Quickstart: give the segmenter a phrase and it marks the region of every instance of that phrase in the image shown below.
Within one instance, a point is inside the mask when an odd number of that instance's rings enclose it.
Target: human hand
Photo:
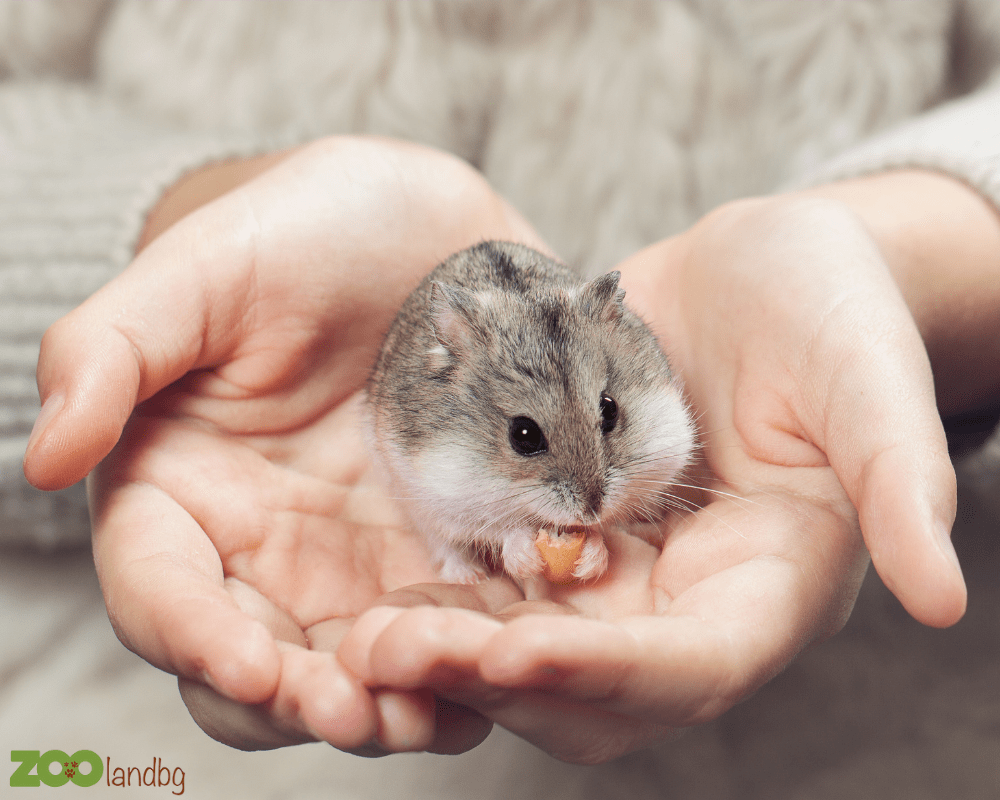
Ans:
[[[37,380],[44,406],[25,455],[25,472],[34,485],[48,489],[69,486],[96,467],[89,482],[96,563],[112,624],[123,643],[151,663],[180,677],[184,698],[200,725],[220,740],[241,748],[271,747],[317,738],[351,750],[468,749],[487,735],[491,723],[465,709],[436,704],[427,690],[370,692],[332,654],[350,621],[379,595],[434,576],[421,542],[402,531],[389,502],[369,480],[367,453],[358,428],[360,394],[384,332],[405,296],[430,269],[450,254],[485,238],[509,239],[544,248],[534,233],[470,168],[450,156],[403,143],[347,138],[324,140],[263,164],[263,174],[175,223],[185,190],[170,194],[150,225],[162,231],[122,275],[53,327],[43,341]],[[499,581],[494,594],[504,598],[512,589]]]
[[[838,631],[846,623],[867,566],[866,542],[884,579],[915,618],[932,625],[951,625],[964,611],[965,587],[948,536],[955,509],[955,486],[924,344],[882,255],[865,226],[840,203],[795,197],[738,202],[712,213],[690,231],[637,254],[620,266],[629,301],[659,333],[686,388],[703,433],[705,506],[683,519],[666,520],[669,531],[661,552],[628,535],[610,537],[611,572],[595,585],[559,589],[539,581],[525,586],[527,599],[496,611],[477,588],[412,587],[390,595],[361,617],[339,648],[340,658],[370,687],[432,688],[440,695],[469,706],[560,758],[580,762],[604,761],[686,726],[716,717],[776,674],[803,648]]]

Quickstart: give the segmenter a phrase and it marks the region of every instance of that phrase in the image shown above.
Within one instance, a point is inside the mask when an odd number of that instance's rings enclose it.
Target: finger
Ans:
[[[338,655],[348,668],[368,685],[414,690],[426,687],[441,688],[459,685],[481,685],[478,675],[478,660],[484,645],[502,626],[500,622],[480,613],[461,609],[419,606],[414,608],[376,607],[361,615],[339,648]]]
[[[956,480],[934,396],[930,366],[918,333],[902,307],[897,320],[885,319],[876,345],[864,354],[854,353],[837,373],[836,382],[830,387],[827,420],[822,436],[830,463],[859,513],[861,529],[878,573],[912,616],[926,624],[943,627],[956,623],[966,611],[966,588],[950,536],[957,500]],[[874,323],[852,320],[855,327]]]
[[[486,614],[495,614],[523,600],[521,593],[507,578],[494,578],[471,587],[447,584],[424,584],[412,585],[384,595],[377,599],[371,608],[359,617],[339,645],[338,655],[353,672],[370,685],[383,685],[417,687],[428,684],[414,672],[420,659],[432,659],[435,647],[455,644],[454,638],[461,638],[459,631],[491,624]],[[373,650],[386,630],[403,615],[405,609],[426,609],[407,618],[414,634],[423,637],[419,653],[415,650],[394,664],[399,670],[393,671],[394,648],[412,649],[406,637],[412,632],[405,625],[395,627],[389,642],[381,645],[383,654],[373,666],[372,658]],[[457,636],[447,636],[448,610],[463,610],[480,614],[457,614],[454,621],[462,627],[450,631]],[[428,629],[421,627],[423,617],[433,621]],[[434,614],[430,609],[441,608],[441,614]],[[385,668],[385,672],[375,673],[376,668]],[[404,674],[410,674],[410,681],[405,681]],[[458,650],[463,650],[463,644],[459,641]]]
[[[326,741],[339,749],[351,751],[368,745],[375,740],[379,726],[377,704],[368,691],[341,666],[331,654],[310,651],[296,645],[282,644],[281,649],[281,679],[274,694],[267,702],[250,706],[222,696],[209,687],[187,680],[180,680],[181,694],[196,722],[212,737],[228,745],[245,750],[269,749],[316,740]]]
[[[249,705],[224,697],[203,683],[185,678],[178,678],[178,686],[182,699],[195,722],[212,738],[231,747],[247,751],[266,750],[314,741],[314,737],[278,728],[265,706],[257,704]]]
[[[374,699],[361,682],[343,667],[333,654],[306,650],[294,645],[282,644],[281,679],[274,697],[267,703],[270,714],[290,727],[344,750],[355,749],[371,742],[379,730],[379,713]]]
[[[171,673],[205,683],[224,696],[242,703],[260,703],[272,696],[279,680],[280,664],[275,638],[265,625],[242,610],[224,585],[222,567],[216,550],[196,522],[170,498],[149,483],[133,483],[92,499],[95,561],[113,627],[124,644],[150,663]]]
[[[913,446],[892,447],[872,455],[860,467],[858,503],[861,525],[874,564],[882,580],[914,618],[925,624],[937,627],[947,627],[959,621],[966,610],[967,592],[958,559],[950,538],[956,500],[954,470],[945,455],[918,452]]]
[[[395,753],[424,751],[432,748],[438,734],[438,726],[436,720],[437,710],[433,695],[424,689],[410,692],[393,689],[377,689],[372,692],[377,718],[377,729],[373,740],[360,749],[352,750],[355,754],[374,757]],[[312,649],[335,653],[352,628],[354,619],[334,618],[317,623],[308,629],[309,642]],[[358,670],[349,670],[356,680],[362,681]],[[350,662],[338,656],[338,660],[347,670]]]
[[[600,709],[561,696],[527,695],[517,687],[512,691],[483,680],[479,670],[484,648],[504,624],[476,612],[423,606],[406,610],[385,608],[374,610],[381,632],[371,650],[368,679],[376,683],[410,688],[427,687],[455,702],[446,721],[439,712],[433,744],[423,748],[436,752],[464,752],[484,740],[493,721],[500,724],[559,758],[577,763],[594,763],[612,758],[663,735],[665,727]],[[463,709],[456,725],[453,710]]]
[[[693,619],[675,618],[652,620],[641,638],[630,627],[640,625],[638,619],[616,624],[578,618],[559,620],[528,616],[512,621],[485,646],[479,670],[489,684],[512,689],[543,691],[559,698],[587,704],[596,711],[623,714],[674,726],[687,726],[713,718],[732,704],[721,696],[732,683],[735,666],[726,649],[720,632]]]
[[[432,693],[428,690],[404,692],[391,690],[377,690],[374,694],[378,721],[374,741],[381,750],[388,753],[419,752],[427,750],[434,742],[436,726],[436,704]]]
[[[45,489],[63,488],[83,478],[115,445],[134,407],[196,366],[216,361],[236,343],[252,286],[244,272],[249,260],[247,222],[232,211],[188,218],[138,256],[129,269],[48,330],[42,341],[36,377],[43,406],[25,453],[25,474],[33,485]],[[184,249],[183,242],[199,241],[197,253]],[[209,225],[214,233],[193,231],[200,225]]]
[[[580,663],[557,665],[560,658],[589,660],[594,656],[571,634],[565,642],[566,649],[546,648],[546,661],[524,681],[514,681],[510,688],[483,679],[479,672],[485,645],[491,644],[490,632],[506,630],[505,626],[476,612],[423,606],[410,609],[382,608],[369,613],[381,632],[373,649],[371,680],[393,682],[412,687],[428,686],[452,700],[476,709],[468,723],[483,725],[470,731],[464,727],[449,733],[438,716],[435,744],[425,749],[435,752],[454,752],[443,747],[443,738],[457,739],[464,753],[490,732],[480,719],[488,718],[538,746],[555,757],[575,763],[599,763],[669,735],[670,727],[656,719],[633,716],[636,705],[642,709],[649,698],[641,697],[614,709],[595,702],[595,691],[586,681],[607,681],[606,670],[621,670],[629,655],[619,647],[604,660],[588,664],[589,673],[575,675],[572,685],[563,682],[574,669],[582,672]],[[573,617],[546,615],[545,619],[558,619],[554,631],[566,632],[563,623],[587,622]],[[516,631],[512,635],[516,647],[528,648],[520,654],[531,660],[531,636],[525,642]],[[584,631],[582,641],[589,644],[595,630]],[[597,623],[611,631],[621,633],[613,624]],[[603,627],[596,635],[605,636]]]
[[[461,608],[486,613],[495,614],[523,600],[523,594],[511,580],[505,577],[494,577],[473,585],[460,585],[440,583],[413,584],[379,597],[372,605],[405,608],[425,606]]]
[[[395,753],[424,751],[444,755],[457,755],[473,749],[484,741],[492,730],[493,722],[484,716],[469,708],[441,698],[431,698],[434,715],[431,726],[427,729],[432,735],[431,740],[422,746],[417,743],[426,739],[426,734],[417,739],[411,736],[386,738],[381,728],[388,715],[384,715],[380,721],[380,731],[375,741],[349,751],[356,755],[370,758],[381,757]],[[404,696],[393,692],[380,692],[375,694],[380,706],[383,695]],[[418,724],[426,725],[422,719]]]
[[[828,635],[846,619],[850,606],[843,598],[855,596],[867,561],[855,557],[857,549],[818,545],[830,551],[803,558],[794,554],[766,553],[709,575],[667,601],[661,616],[633,616],[611,622],[576,617],[526,616],[512,620],[485,645],[479,667],[483,679],[492,685],[511,688],[542,690],[561,698],[591,704],[595,709],[642,719],[672,727],[684,727],[715,718],[775,675],[812,640]],[[812,536],[829,543],[836,532],[819,524],[798,532],[795,542]],[[667,550],[652,578],[657,585],[668,580],[671,559],[682,554]],[[828,581],[827,572],[837,576],[837,582]]]
[[[956,621],[965,610],[965,587],[947,535],[955,511],[955,483],[935,402],[929,363],[918,329],[876,243],[860,220],[841,206],[824,202],[794,200],[773,205],[765,201],[725,208],[694,229],[710,235],[700,241],[715,263],[737,265],[726,274],[744,286],[719,296],[712,281],[713,269],[698,269],[684,273],[696,297],[723,298],[718,310],[734,316],[733,336],[721,337],[739,369],[731,417],[745,444],[760,461],[782,465],[829,462],[858,511],[862,530],[879,573],[916,619],[942,626]],[[726,360],[692,361],[688,351],[689,369],[707,363],[709,376],[725,373]],[[696,321],[708,320],[710,338],[715,336],[714,315],[701,314]],[[767,331],[767,348],[759,347],[760,331]],[[748,295],[762,300],[760,306],[743,302]]]
[[[595,709],[591,704],[565,700],[547,693],[510,691],[502,701],[482,704],[482,709],[492,720],[554,757],[567,763],[590,765],[604,763],[625,754],[676,735],[672,728],[658,723]]]
[[[573,697],[498,686],[482,679],[479,669],[484,647],[503,624],[473,611],[423,606],[405,610],[394,608],[373,609],[369,618],[382,631],[373,647],[369,680],[411,687],[429,687],[452,702],[439,699],[433,743],[423,749],[442,754],[469,751],[485,739],[495,721],[559,759],[577,763],[600,763],[663,737],[670,730],[658,722],[639,719],[594,707],[588,698],[582,702]]]
[[[486,740],[493,728],[493,721],[468,707],[437,697],[435,713],[435,740],[426,748],[428,752],[444,755],[457,755],[471,750]]]
[[[359,755],[374,756],[405,752],[424,751],[449,755],[463,753],[481,744],[493,729],[493,723],[472,709],[435,697],[425,688],[417,686],[411,691],[401,691],[395,688],[375,690],[373,694],[378,715],[378,730],[374,742],[355,752]],[[331,619],[312,626],[308,631],[312,648],[336,651],[356,626],[353,643],[349,643],[340,653],[348,653],[347,663],[364,664],[352,674],[365,671],[370,684],[374,681],[367,660],[357,655],[361,642],[374,639],[382,623],[372,620],[384,620],[402,612],[400,608],[375,608],[367,621],[358,626],[351,625],[351,620]],[[398,603],[405,599],[416,605],[419,598],[425,597],[419,588],[415,591],[404,590],[392,593]],[[341,664],[346,661],[341,654]]]
[[[457,754],[473,748],[485,740],[492,728],[492,722],[470,709],[433,696],[427,689],[419,687],[410,692],[396,689],[378,689],[373,692],[378,716],[378,730],[374,742],[356,753],[360,755],[375,756],[398,752],[426,751],[444,754]],[[335,652],[352,629],[351,620],[330,619],[309,628],[310,647]],[[373,635],[371,617],[354,633],[355,645],[349,644],[342,652],[355,651],[345,660],[341,655],[341,663],[359,663],[356,654],[359,642]],[[395,614],[399,609],[388,608],[375,610],[373,618],[382,613]],[[360,670],[367,670],[366,661]],[[351,673],[358,676],[358,669]],[[372,677],[369,669],[366,677]]]
[[[420,750],[443,754],[455,754],[468,751],[484,741],[491,731],[496,709],[508,709],[508,692],[487,685],[479,676],[478,663],[483,646],[503,624],[479,612],[417,604],[410,607],[377,606],[361,616],[342,643],[338,655],[369,685],[394,688],[376,690],[381,718],[378,740],[378,753]],[[437,693],[431,727],[419,727],[413,705],[414,697],[429,696],[428,689]],[[394,594],[398,602],[416,601],[423,592],[404,590]]]
[[[402,609],[390,607],[374,607],[360,615],[340,642],[336,650],[338,657],[345,666],[365,684],[371,686],[378,685],[371,666],[371,649],[388,625],[403,613]]]

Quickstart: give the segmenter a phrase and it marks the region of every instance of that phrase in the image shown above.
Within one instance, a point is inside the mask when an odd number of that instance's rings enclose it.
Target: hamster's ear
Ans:
[[[474,293],[462,288],[449,285],[436,281],[432,281],[429,302],[430,321],[438,342],[452,354],[469,349],[474,343],[475,335],[474,324],[479,306],[479,302]]]
[[[597,322],[617,322],[623,314],[623,300],[626,293],[618,288],[621,273],[616,270],[601,276],[585,284],[581,288],[579,296],[579,302],[584,311]]]

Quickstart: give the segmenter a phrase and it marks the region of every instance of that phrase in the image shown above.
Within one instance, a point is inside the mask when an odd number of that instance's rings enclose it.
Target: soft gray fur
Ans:
[[[624,305],[616,271],[584,284],[562,265],[526,246],[487,241],[451,257],[428,275],[404,304],[386,339],[369,385],[376,446],[416,528],[426,535],[444,579],[469,583],[485,575],[479,556],[489,552],[509,574],[522,579],[543,569],[533,541],[540,527],[588,526],[588,538],[575,574],[580,579],[597,578],[607,566],[607,552],[596,526],[656,515],[671,481],[688,460],[693,440],[692,426],[664,354],[646,325]],[[545,435],[547,451],[527,456],[516,452],[509,437],[512,418],[534,419]],[[602,392],[616,400],[618,413],[613,430],[602,432]]]

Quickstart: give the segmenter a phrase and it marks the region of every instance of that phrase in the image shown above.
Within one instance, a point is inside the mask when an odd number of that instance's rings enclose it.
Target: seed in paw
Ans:
[[[536,536],[535,543],[545,565],[543,573],[546,579],[555,584],[566,585],[576,582],[573,573],[576,565],[586,541],[586,533],[581,530],[564,530],[541,528]]]

